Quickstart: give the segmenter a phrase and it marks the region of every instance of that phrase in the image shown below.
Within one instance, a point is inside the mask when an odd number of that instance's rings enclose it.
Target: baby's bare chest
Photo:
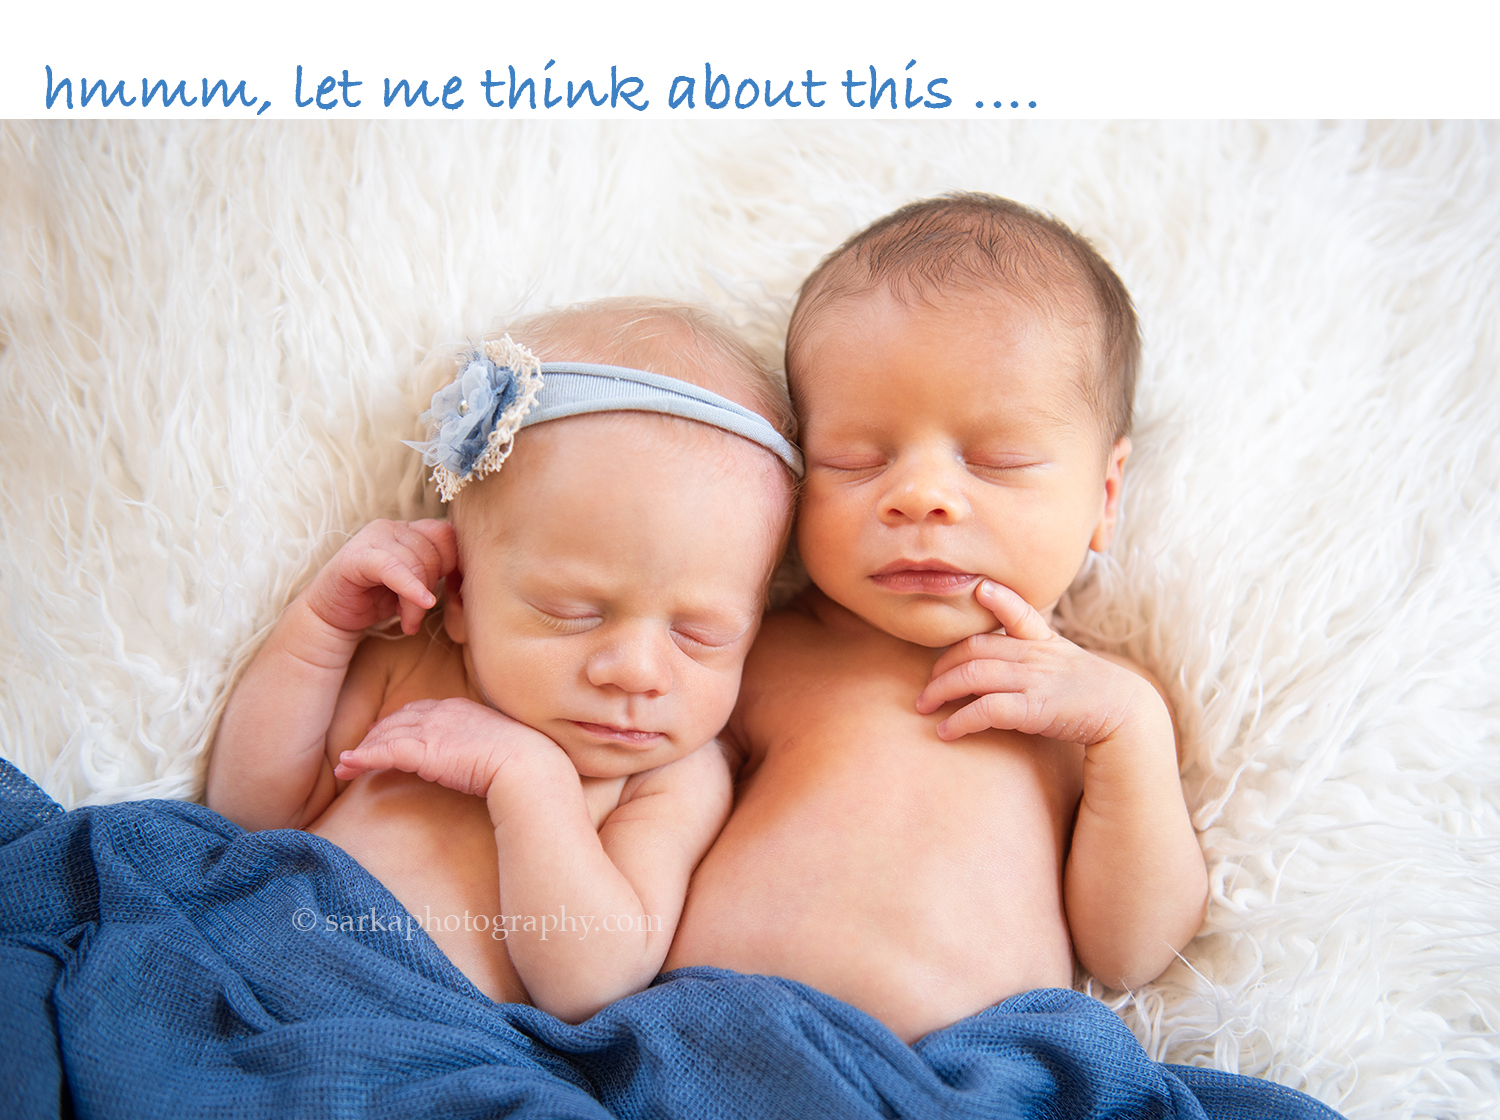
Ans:
[[[949,743],[937,737],[936,726],[952,707],[924,716],[914,706],[939,652],[879,641],[853,647],[823,640],[805,626],[753,654],[734,727],[748,754],[729,821],[696,873],[668,966],[706,964],[797,978],[874,1013],[910,1038],[1027,988],[1068,983],[1072,963],[1061,897],[1062,870],[1081,781],[1082,749],[996,729]]]
[[[970,700],[959,700],[927,715],[915,706],[940,652],[895,642],[845,642],[793,634],[777,654],[751,665],[737,722],[749,755],[737,800],[737,812],[760,802],[766,809],[809,814],[823,820],[869,819],[872,814],[898,822],[905,835],[969,850],[990,845],[1011,849],[1036,843],[1055,850],[1064,844],[1081,786],[1082,751],[1079,747],[996,728],[951,742],[938,738],[937,724]],[[855,846],[873,843],[870,829],[834,833]]]

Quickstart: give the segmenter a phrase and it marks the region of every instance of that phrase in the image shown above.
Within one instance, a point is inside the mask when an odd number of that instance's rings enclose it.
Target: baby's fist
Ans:
[[[323,568],[305,593],[308,607],[331,626],[343,631],[361,631],[397,613],[404,633],[415,634],[427,610],[436,604],[435,588],[438,580],[451,573],[457,564],[457,546],[452,526],[448,521],[429,519],[410,522],[379,520],[370,523],[353,536]]]

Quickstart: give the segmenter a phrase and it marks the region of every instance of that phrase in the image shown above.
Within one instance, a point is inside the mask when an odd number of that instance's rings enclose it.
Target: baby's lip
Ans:
[[[872,580],[883,589],[899,593],[938,595],[951,595],[969,591],[981,577],[976,573],[965,571],[948,562],[936,559],[901,559],[887,564],[872,575]]]
[[[912,559],[903,558],[893,561],[873,573],[877,576],[892,574],[902,571],[933,571],[960,574],[971,574],[954,565],[939,559]]]
[[[654,745],[666,736],[663,732],[643,730],[634,728],[576,720],[570,722],[588,734],[630,746],[645,747]]]

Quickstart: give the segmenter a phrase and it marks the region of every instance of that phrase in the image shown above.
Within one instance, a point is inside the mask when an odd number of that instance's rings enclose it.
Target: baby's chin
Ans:
[[[581,777],[606,779],[628,776],[668,764],[692,752],[678,741],[664,740],[656,747],[646,750],[634,750],[624,746],[611,746],[588,741],[569,735],[555,735],[554,740],[569,758]]]
[[[977,634],[992,632],[1000,627],[994,615],[984,608],[969,595],[957,600],[914,600],[892,605],[892,609],[884,610],[876,617],[865,616],[867,621],[895,637],[924,647],[944,648]]]

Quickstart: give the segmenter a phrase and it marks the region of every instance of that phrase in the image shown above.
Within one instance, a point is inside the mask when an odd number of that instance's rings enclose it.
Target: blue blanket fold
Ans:
[[[864,1013],[795,982],[703,968],[681,970],[575,1026],[528,1006],[494,1004],[475,989],[381,885],[336,846],[295,830],[248,833],[200,805],[154,800],[64,812],[13,766],[0,762],[0,1112],[8,1116],[318,1116],[603,1118],[1104,1117],[1329,1118],[1337,1114],[1304,1095],[1263,1080],[1151,1062],[1117,1016],[1093,999],[1063,989],[1028,992],[907,1046]]]

